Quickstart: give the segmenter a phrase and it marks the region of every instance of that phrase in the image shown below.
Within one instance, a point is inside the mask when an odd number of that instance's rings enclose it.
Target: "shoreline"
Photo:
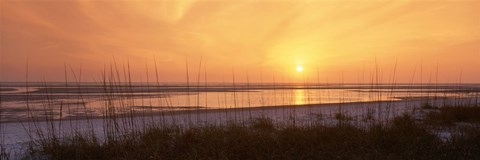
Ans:
[[[268,106],[248,107],[226,108],[214,108],[210,109],[205,107],[201,107],[201,109],[194,109],[166,111],[157,111],[146,113],[139,111],[133,113],[133,115],[130,113],[115,114],[115,116],[111,116],[107,117],[95,115],[96,116],[73,116],[73,118],[66,117],[59,119],[49,119],[48,121],[58,122],[59,121],[68,121],[91,120],[108,119],[115,118],[119,119],[128,118],[156,117],[169,116],[182,116],[189,115],[194,116],[197,114],[209,114],[222,113],[245,112],[257,112],[254,114],[258,114],[258,112],[269,112],[274,111],[293,110],[297,109],[301,110],[318,108],[345,107],[358,106],[369,107],[374,106],[376,107],[384,105],[393,104],[399,105],[404,104],[427,101],[444,101],[459,100],[454,98],[446,98],[444,97],[436,99],[425,99],[425,97],[411,97],[407,98],[399,98],[395,100],[371,101],[363,102],[330,103],[303,104],[299,105],[284,105]],[[22,120],[4,121],[0,123],[19,123],[42,122],[46,122],[45,117],[43,117],[36,120]],[[470,98],[462,98],[462,100],[468,99]],[[181,106],[175,108],[182,108]]]

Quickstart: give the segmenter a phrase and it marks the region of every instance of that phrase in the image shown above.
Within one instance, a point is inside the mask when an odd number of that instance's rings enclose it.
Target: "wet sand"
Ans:
[[[198,115],[205,116],[221,114],[233,114],[237,113],[244,116],[250,114],[272,116],[271,113],[281,114],[279,116],[287,116],[284,114],[291,114],[294,112],[304,113],[309,112],[321,111],[328,109],[328,113],[337,113],[332,108],[340,109],[344,112],[353,113],[361,109],[369,108],[378,109],[387,109],[384,107],[388,107],[398,109],[412,108],[417,107],[426,102],[430,103],[433,105],[442,106],[461,102],[466,104],[468,103],[473,104],[478,100],[474,98],[460,98],[462,99],[445,97],[398,97],[398,100],[390,100],[370,102],[331,103],[325,104],[314,104],[292,105],[263,106],[253,107],[221,108],[195,107],[183,106],[131,106],[146,109],[143,111],[138,111],[123,113],[119,113],[112,116],[92,115],[81,113],[76,114],[76,116],[70,116],[59,119],[49,119],[49,121],[89,120],[95,120],[115,117],[120,119],[124,118],[161,117],[183,116],[187,115],[196,116]],[[4,123],[18,123],[22,122],[26,123],[31,122],[45,121],[46,117],[41,117],[37,118],[25,119],[17,120],[8,120],[2,122]],[[170,109],[165,111],[150,111],[147,109],[157,109],[162,108]],[[25,111],[25,109],[16,109],[19,111]]]

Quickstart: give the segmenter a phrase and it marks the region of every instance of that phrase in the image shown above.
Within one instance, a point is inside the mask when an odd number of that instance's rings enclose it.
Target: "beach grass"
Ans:
[[[307,125],[275,124],[270,118],[261,118],[253,119],[247,123],[239,123],[233,122],[222,125],[201,125],[193,127],[169,126],[149,126],[142,131],[125,133],[117,138],[104,141],[98,139],[94,136],[87,134],[79,134],[62,140],[58,139],[49,139],[31,150],[29,157],[53,159],[474,159],[480,157],[480,128],[471,127],[460,134],[456,134],[447,140],[443,140],[431,130],[432,125],[417,121],[411,114],[404,114],[394,118],[387,123],[376,123],[363,128],[347,122],[330,125],[324,125],[317,123]]]
[[[77,96],[75,108],[66,103],[55,108],[52,101],[55,92],[46,82],[40,92],[45,92],[44,109],[39,111],[33,110],[30,105],[33,98],[28,91],[28,81],[26,85],[27,90],[26,99],[27,121],[22,124],[30,138],[28,150],[19,157],[26,159],[184,159],[474,159],[480,157],[480,112],[477,101],[472,105],[437,106],[429,101],[438,93],[421,99],[423,105],[410,107],[406,99],[404,111],[392,106],[393,100],[384,101],[380,89],[392,90],[388,93],[391,98],[396,87],[395,76],[392,77],[392,86],[381,86],[376,71],[370,85],[365,85],[370,102],[357,104],[365,109],[365,115],[349,115],[350,110],[345,109],[348,95],[337,95],[339,103],[334,105],[338,108],[337,112],[323,113],[313,109],[324,107],[320,104],[308,104],[312,97],[308,97],[305,90],[321,86],[317,76],[317,86],[303,82],[304,105],[278,105],[284,103],[286,97],[293,97],[293,91],[289,96],[277,95],[282,86],[275,83],[275,74],[273,78],[274,83],[260,88],[273,90],[273,101],[261,93],[262,109],[250,109],[250,92],[242,92],[254,87],[250,86],[247,72],[247,85],[238,84],[238,77],[232,68],[232,88],[222,87],[218,91],[231,94],[232,106],[226,106],[227,96],[223,96],[225,109],[216,111],[207,107],[207,94],[200,96],[202,90],[207,92],[207,74],[205,69],[203,87],[201,81],[201,70],[202,64],[200,60],[196,82],[192,82],[189,75],[189,65],[186,61],[186,88],[180,91],[197,94],[195,99],[185,98],[187,109],[173,112],[174,107],[169,96],[159,97],[167,94],[160,82],[155,61],[155,83],[137,88],[131,82],[129,64],[123,66],[123,75],[116,62],[102,72],[101,85],[94,89],[103,95],[98,97],[105,102],[100,115],[94,115],[86,105],[83,95],[81,70],[77,72],[70,68],[75,83],[69,82],[65,66],[65,92]],[[131,107],[136,105],[133,100],[135,91],[140,93],[142,111]],[[61,116],[65,114],[72,114],[76,109],[85,124],[79,125],[79,120]],[[208,121],[208,113],[225,112],[224,120],[220,114],[209,118],[218,118]],[[7,159],[9,153],[5,152],[2,138],[0,157]],[[305,117],[295,117],[302,106],[305,111]],[[152,106],[152,99],[156,100],[165,110]],[[328,88],[325,95],[318,95],[332,99]],[[432,88],[432,84],[426,85],[420,84],[421,88]],[[414,86],[413,82],[405,88],[410,95],[409,87]],[[200,101],[205,97],[205,105],[203,109]],[[253,112],[268,116],[252,116]],[[345,89],[343,82],[336,89]],[[306,123],[298,123],[307,116]],[[217,98],[219,105],[221,97]],[[463,98],[458,96],[459,102]],[[147,82],[149,77],[147,69]]]
[[[452,125],[455,123],[463,122],[464,123],[480,123],[480,107],[471,105],[469,106],[449,106],[437,108],[427,114],[426,117],[425,121],[428,123],[436,123],[444,125]]]

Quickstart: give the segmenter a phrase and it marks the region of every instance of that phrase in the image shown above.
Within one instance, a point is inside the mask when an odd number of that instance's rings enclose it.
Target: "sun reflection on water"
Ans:
[[[299,90],[295,90],[294,93],[294,104],[297,105],[301,105],[306,104],[305,99],[305,91],[301,89],[297,89]]]

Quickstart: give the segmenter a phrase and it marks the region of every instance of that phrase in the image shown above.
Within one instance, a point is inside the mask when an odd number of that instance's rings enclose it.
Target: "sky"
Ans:
[[[156,72],[161,82],[186,82],[187,68],[190,81],[197,81],[199,71],[201,79],[211,82],[232,81],[234,76],[237,81],[264,82],[290,82],[315,81],[335,83],[368,83],[375,81],[386,83],[422,83],[432,82],[453,83],[464,82],[480,84],[480,1],[444,0],[387,1],[375,0],[337,0],[333,1],[315,0],[216,0],[201,1],[181,0],[116,1],[105,0],[0,0],[0,81],[66,81],[71,81],[76,78],[80,81],[100,82],[105,72],[116,71],[122,76],[130,73],[131,81],[156,81]],[[303,66],[303,72],[296,72],[296,66]]]

